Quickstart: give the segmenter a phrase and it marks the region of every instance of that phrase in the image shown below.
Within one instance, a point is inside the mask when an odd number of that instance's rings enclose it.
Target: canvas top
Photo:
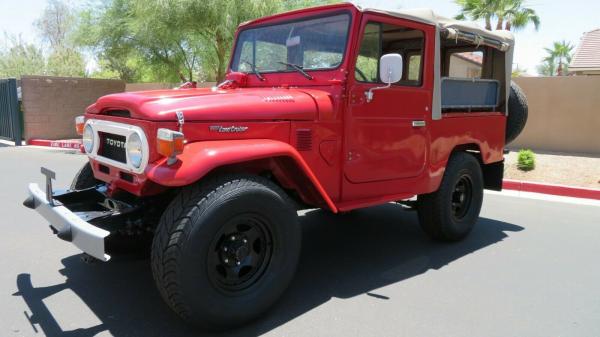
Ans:
[[[363,12],[372,12],[381,13],[401,18],[419,22],[436,26],[442,29],[453,29],[461,32],[465,32],[506,43],[510,45],[514,45],[514,39],[513,34],[509,31],[504,30],[488,31],[476,23],[452,19],[437,15],[432,9],[413,9],[392,11],[373,8],[362,8],[358,6],[356,7]]]

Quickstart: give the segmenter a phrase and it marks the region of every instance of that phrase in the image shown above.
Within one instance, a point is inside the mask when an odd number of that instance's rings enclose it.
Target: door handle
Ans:
[[[413,120],[412,123],[412,127],[415,128],[419,128],[424,127],[426,126],[426,122],[423,120]]]

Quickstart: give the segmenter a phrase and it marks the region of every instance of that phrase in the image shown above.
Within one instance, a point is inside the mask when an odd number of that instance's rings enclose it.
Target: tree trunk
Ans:
[[[505,25],[505,30],[510,31],[512,27],[512,24],[510,20],[506,22]]]
[[[215,42],[217,57],[216,83],[220,83],[224,80],[225,74],[225,69],[226,65],[225,56],[227,46],[225,44],[226,42],[221,32],[217,31],[215,34]]]
[[[563,76],[563,69],[562,60],[559,60],[558,68],[557,71],[557,75],[559,76]]]
[[[181,71],[182,70],[176,69],[177,72],[179,77],[183,83],[189,82],[188,81],[185,76]]]
[[[492,30],[491,21],[491,17],[488,15],[486,15],[485,20],[485,27],[486,29],[491,31]]]
[[[496,25],[496,30],[502,30],[503,28],[503,24],[504,22],[503,17],[498,17],[497,26]]]

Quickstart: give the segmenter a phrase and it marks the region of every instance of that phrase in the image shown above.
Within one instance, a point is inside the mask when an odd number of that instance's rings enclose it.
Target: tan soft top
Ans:
[[[392,11],[373,8],[363,8],[356,6],[361,12],[374,12],[431,25],[436,27],[437,32],[447,31],[445,37],[450,39],[459,38],[471,41],[473,43],[493,46],[505,52],[505,79],[506,83],[510,83],[514,45],[514,38],[512,32],[503,30],[489,31],[483,28],[475,22],[469,22],[461,21],[440,16],[436,14],[430,9],[416,9]],[[442,118],[441,108],[440,73],[440,41],[441,37],[439,33],[436,36],[436,41],[434,71],[434,87],[432,101],[432,119],[437,120]],[[504,89],[504,98],[507,103],[509,96],[509,91]],[[508,104],[505,104],[506,112],[507,113]]]
[[[505,43],[511,46],[514,45],[514,39],[513,34],[509,31],[503,30],[489,31],[483,28],[475,22],[469,22],[452,19],[437,15],[433,10],[424,8],[420,9],[413,9],[392,11],[373,8],[362,8],[357,6],[358,9],[363,12],[375,12],[432,25],[436,26],[440,29],[446,29],[468,33]]]

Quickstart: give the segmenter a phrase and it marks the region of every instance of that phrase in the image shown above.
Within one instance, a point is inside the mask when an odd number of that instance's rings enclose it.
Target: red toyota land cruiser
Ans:
[[[527,105],[521,90],[510,82],[514,41],[509,31],[487,31],[477,26],[440,17],[428,10],[391,12],[359,8],[351,4],[338,4],[289,12],[256,20],[239,26],[226,80],[213,89],[188,88],[114,94],[99,98],[76,122],[88,160],[66,192],[52,191],[53,171],[42,169],[47,181],[45,191],[30,183],[30,197],[23,203],[45,217],[59,238],[71,242],[92,257],[106,262],[113,255],[151,242],[151,263],[156,284],[166,303],[185,320],[206,328],[223,328],[244,323],[264,312],[278,299],[293,278],[301,248],[301,232],[297,219],[298,209],[321,208],[336,213],[396,201],[417,209],[422,229],[435,240],[458,241],[470,232],[478,218],[485,189],[501,190],[504,146],[521,132],[527,118]]]

